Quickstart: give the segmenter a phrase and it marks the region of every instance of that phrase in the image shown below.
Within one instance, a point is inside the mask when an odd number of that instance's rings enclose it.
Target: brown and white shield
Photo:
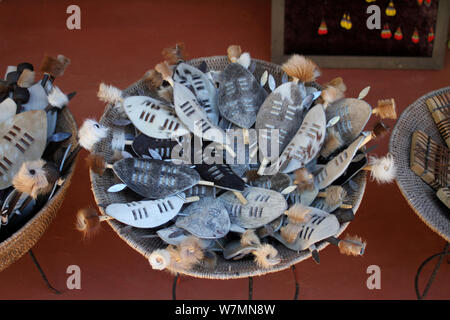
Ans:
[[[247,200],[247,204],[243,205],[232,192],[226,192],[218,198],[226,207],[230,215],[231,222],[247,229],[252,229],[261,227],[273,221],[283,214],[287,207],[287,203],[282,194],[272,190],[254,187],[247,187],[242,193]]]
[[[0,189],[4,189],[12,185],[12,180],[21,167],[23,162],[40,159],[45,149],[47,137],[47,120],[46,113],[40,109],[36,111],[29,111],[18,114],[0,123]]]

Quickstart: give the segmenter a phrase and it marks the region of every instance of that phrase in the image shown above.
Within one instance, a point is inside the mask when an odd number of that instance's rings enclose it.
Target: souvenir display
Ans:
[[[74,120],[67,107],[76,92],[65,95],[55,84],[56,78],[62,76],[70,60],[60,54],[57,58],[45,56],[39,69],[43,75],[41,80],[35,81],[36,73],[32,64],[27,62],[7,68],[5,79],[0,81],[0,209],[0,271],[5,268],[23,255],[35,244],[51,221],[62,202],[73,172],[73,163],[79,150],[76,146],[77,128]]]
[[[320,73],[318,65],[303,56],[293,55],[282,67],[253,59],[238,46],[229,46],[226,56],[185,60],[183,44],[163,50],[164,61],[158,64],[133,86],[125,90],[103,85],[98,92],[99,99],[108,103],[105,113],[99,122],[88,118],[80,129],[79,142],[92,154],[88,157],[94,191],[101,214],[82,209],[77,216],[78,229],[83,232],[96,231],[101,221],[106,221],[132,245],[145,254],[153,268],[197,276],[207,273],[209,278],[233,278],[281,270],[310,256],[319,261],[318,252],[329,243],[337,245],[344,254],[362,255],[366,244],[358,237],[337,238],[353,218],[362,198],[367,172],[378,182],[391,182],[395,173],[391,154],[380,158],[369,156],[371,142],[386,135],[388,127],[380,122],[370,131],[363,131],[372,114],[387,118],[396,117],[394,100],[381,100],[376,109],[363,100],[371,88],[366,86],[356,98],[345,97],[346,86],[342,78],[335,78],[322,87],[315,82]]]

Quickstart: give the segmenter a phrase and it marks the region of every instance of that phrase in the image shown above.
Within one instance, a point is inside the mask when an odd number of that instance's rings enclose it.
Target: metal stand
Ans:
[[[426,259],[420,266],[416,274],[415,281],[415,289],[418,300],[421,300],[425,298],[432,284],[441,265],[445,257],[445,256],[449,255],[450,252],[448,251],[449,247],[449,243],[447,242],[444,248],[444,251],[433,255]],[[418,287],[419,277],[422,270],[425,266],[426,265],[435,258],[439,258],[439,259],[434,268],[432,273],[429,278],[424,290],[422,294],[421,295]],[[448,259],[446,263],[449,263]]]
[[[50,283],[44,272],[41,267],[34,254],[30,248],[29,253],[33,262],[38,270],[41,276],[45,282],[50,291],[52,291],[54,294],[59,295],[63,293],[53,287]]]

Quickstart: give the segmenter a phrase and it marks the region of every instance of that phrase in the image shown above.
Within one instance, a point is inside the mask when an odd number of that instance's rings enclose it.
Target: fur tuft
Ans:
[[[385,119],[397,119],[396,108],[395,100],[393,99],[385,99],[383,100],[379,100],[378,102],[378,106],[373,111],[373,113],[379,116],[380,118]]]
[[[65,68],[71,64],[71,60],[63,55],[59,54],[57,57],[57,59],[63,66],[64,64],[64,68]]]
[[[56,58],[46,55],[44,57],[40,67],[40,70],[42,73],[49,74],[54,77],[57,77],[62,76],[67,65],[66,65],[62,62]]]
[[[100,101],[107,103],[115,104],[119,103],[123,101],[122,92],[121,90],[111,85],[107,85],[103,83],[99,84],[99,89],[97,93],[97,97],[98,97]]]
[[[101,125],[96,121],[92,119],[86,119],[82,125],[79,130],[79,143],[85,150],[92,151],[94,145],[102,139],[106,138],[109,129]]]
[[[294,54],[289,59],[289,60],[282,65],[282,68],[285,73],[293,78],[305,83],[314,81],[320,74],[320,71],[317,65],[311,60],[305,57],[300,55]]]
[[[163,79],[170,82],[170,80],[172,80],[173,71],[171,69],[169,65],[165,60],[164,62],[160,63],[155,66],[155,70],[160,73]]]
[[[236,62],[241,55],[242,51],[240,46],[238,45],[230,45],[227,49],[227,53],[228,59],[232,62]]]
[[[179,255],[183,262],[189,265],[194,265],[200,262],[204,257],[204,253],[201,244],[201,240],[194,236],[189,236],[180,243],[178,247]]]
[[[344,239],[339,242],[338,246],[341,254],[350,255],[356,256],[363,255],[367,243],[360,238],[361,237],[355,236],[346,235]]]
[[[389,130],[390,128],[382,122],[380,122],[376,124],[372,131],[372,134],[375,138],[380,139],[387,135],[389,132]]]
[[[294,172],[295,176],[295,179],[294,184],[296,184],[299,192],[302,192],[306,190],[313,190],[315,186],[314,183],[314,176],[305,168],[300,168]]]
[[[167,48],[163,49],[162,54],[164,58],[170,65],[174,65],[181,61],[185,60],[186,53],[185,44],[180,42],[175,45],[175,47]]]
[[[371,175],[372,179],[379,183],[389,183],[393,181],[395,177],[396,173],[396,169],[394,163],[394,159],[392,154],[388,153],[387,155],[381,158],[376,158],[378,157],[373,156],[369,158],[369,166],[371,171]]]
[[[257,250],[253,251],[255,261],[258,266],[265,269],[269,268],[281,262],[281,260],[278,254],[278,252],[272,245],[268,244],[265,244],[260,246]]]
[[[256,247],[260,245],[260,240],[256,234],[254,230],[250,229],[248,230],[246,230],[241,236],[240,244],[245,247],[251,246],[255,246]]]
[[[209,251],[205,251],[204,256],[202,263],[205,267],[211,270],[214,270],[217,264],[217,260],[218,260],[217,254],[213,251],[207,250]]]
[[[322,91],[321,96],[324,102],[329,105],[343,98],[344,96],[344,92],[335,87],[331,86],[328,86]]]
[[[51,91],[48,96],[48,103],[54,107],[61,109],[66,106],[68,105],[69,101],[68,97],[56,86],[53,86]]]
[[[285,213],[288,217],[290,222],[299,224],[308,222],[309,221],[311,217],[309,213],[310,213],[311,209],[310,208],[299,203],[297,203],[293,205]]]
[[[114,151],[122,151],[125,149],[125,145],[126,141],[125,134],[123,131],[114,131],[112,136],[111,145],[111,149]]]
[[[166,249],[157,249],[152,252],[148,258],[149,262],[153,269],[158,270],[163,270],[167,268],[171,263],[171,256],[170,252]]]
[[[31,87],[34,83],[35,79],[35,72],[28,69],[24,69],[17,82],[18,87],[27,88]]]
[[[159,90],[158,88],[158,96],[170,103],[173,104],[174,100],[173,99],[173,87],[169,86],[165,87],[161,87]]]
[[[36,199],[39,194],[46,193],[49,187],[49,183],[47,177],[47,173],[44,167],[46,162],[42,160],[35,161],[31,161],[23,163],[20,169],[13,179],[13,184],[16,189],[20,192],[30,195],[32,198]]]
[[[143,80],[142,81],[145,86],[151,91],[156,91],[158,87],[162,86],[163,79],[160,73],[152,69],[147,72],[144,76]]]
[[[244,67],[244,68],[248,69],[250,65],[251,61],[251,57],[249,53],[248,52],[244,52],[246,53],[241,54],[239,58],[237,59],[237,63],[238,63]]]
[[[301,224],[298,224],[290,222],[285,226],[283,226],[280,230],[281,235],[285,241],[286,240],[289,243],[293,243],[297,238],[299,234],[303,227]]]
[[[326,189],[326,191],[325,202],[327,206],[333,208],[342,204],[347,194],[347,193],[343,187],[339,186],[331,186]]]
[[[333,79],[332,80],[324,85],[325,87],[329,87],[330,86],[334,87],[338,89],[344,93],[347,89],[347,88],[344,82],[342,77],[338,77]]]
[[[341,148],[344,146],[344,142],[338,132],[332,128],[330,128],[329,127],[327,136],[323,147],[321,151],[321,156],[325,158],[329,157],[332,153]]]
[[[106,169],[106,163],[103,156],[97,154],[91,153],[86,158],[86,162],[89,168],[95,173],[99,175],[103,175]]]
[[[84,238],[88,238],[96,234],[100,229],[100,218],[98,215],[96,210],[91,208],[86,208],[78,211],[76,217],[76,221],[75,226],[77,230],[83,233]]]

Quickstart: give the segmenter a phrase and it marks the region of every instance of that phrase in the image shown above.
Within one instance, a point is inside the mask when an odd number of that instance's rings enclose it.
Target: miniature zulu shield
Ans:
[[[254,187],[248,187],[243,191],[243,195],[247,200],[247,204],[244,206],[232,192],[227,192],[220,196],[219,199],[226,207],[230,215],[231,222],[247,229],[254,229],[265,225],[276,219],[283,214],[287,207],[287,203],[282,194],[271,190]]]
[[[332,127],[334,130],[338,131],[343,141],[344,145],[347,145],[356,139],[365,127],[372,114],[372,109],[370,105],[363,100],[352,98],[344,98],[346,99],[341,99],[327,107],[326,114],[328,121],[333,118],[338,116],[340,119],[338,123]]]
[[[341,186],[347,182],[351,179],[365,167],[366,167],[368,163],[368,159],[364,153],[358,151],[345,171],[341,176],[332,183],[332,185],[337,185]]]
[[[23,162],[36,160],[40,159],[45,149],[47,136],[47,122],[46,113],[40,109],[36,111],[29,111],[18,114],[0,123],[0,189],[4,189],[12,185],[12,179],[20,169]]]
[[[213,124],[217,125],[219,121],[219,112],[217,106],[217,90],[215,86],[203,72],[196,68],[185,63],[179,63],[174,71],[173,80],[187,87],[192,89],[199,103],[206,113],[208,117]]]
[[[201,107],[193,93],[188,88],[181,84],[175,82],[173,90],[175,110],[180,119],[192,133],[206,140],[216,142],[220,144],[226,144],[226,135],[224,131],[210,121],[206,113]]]
[[[302,228],[298,235],[297,239],[293,242],[289,243],[282,238],[280,234],[276,233],[274,237],[291,250],[300,251],[307,249],[318,242],[335,235],[339,232],[340,225],[335,215],[323,211],[316,208],[309,207],[311,218],[307,223],[303,224]]]
[[[183,191],[195,185],[199,182],[200,178],[199,174],[195,170],[183,165],[176,165],[162,160],[148,159],[143,159],[125,158],[113,164],[113,169],[118,178],[124,182],[129,188],[144,197],[154,199],[159,199],[167,197]]]
[[[292,185],[292,179],[286,174],[279,172],[274,175],[270,176],[267,175],[258,177],[256,180],[248,182],[252,186],[253,186],[266,189],[270,189],[279,192],[283,191],[283,190]]]
[[[170,159],[171,157],[172,150],[177,144],[177,142],[172,140],[166,139],[158,139],[147,136],[143,134],[139,134],[133,141],[132,147],[134,152],[140,157],[145,156],[151,156],[149,152],[150,149],[154,150],[160,155],[162,159]]]
[[[128,117],[139,131],[148,136],[159,139],[169,139],[173,136],[180,136],[190,133],[187,129],[170,109],[164,106],[157,100],[150,97],[142,96],[132,96],[127,98],[123,101],[123,105]]]
[[[278,161],[274,163],[268,172],[268,174],[274,174],[278,166],[284,173],[288,173],[303,167],[316,157],[322,147],[325,138],[326,130],[326,119],[324,110],[322,105],[318,104],[309,110],[296,134],[289,143],[282,153]]]
[[[28,88],[30,97],[27,103],[22,105],[24,111],[39,110],[44,110],[48,105],[48,99],[47,94],[45,90],[42,86],[40,82],[39,82]],[[49,111],[46,116],[47,116],[47,138],[51,136],[55,132],[57,120],[57,116],[58,116],[57,112]]]
[[[186,195],[190,197],[195,196],[197,196],[201,198],[204,197],[215,197],[216,192],[214,187],[202,185],[196,185],[184,191]]]
[[[363,134],[353,142],[350,146],[335,157],[326,164],[326,165],[315,178],[317,185],[320,190],[325,188],[334,182],[338,178],[343,174],[352,161],[353,158],[366,136]]]
[[[179,228],[174,225],[169,227],[168,227],[157,231],[157,235],[165,242],[171,245],[173,245],[177,246],[187,238],[188,238],[189,234],[188,232],[181,228]],[[200,245],[203,249],[207,249],[213,246],[214,244],[214,240],[206,239],[200,239]]]
[[[139,201],[128,203],[116,203],[108,205],[105,210],[106,214],[125,224],[138,228],[152,228],[157,227],[173,219],[179,212],[185,201],[185,194],[181,193],[179,195],[166,197],[162,199],[145,201]]]
[[[225,207],[221,202],[214,198],[201,198],[198,202],[194,202],[182,212],[188,216],[181,216],[177,218],[176,226],[184,229],[199,238],[208,239],[215,239],[224,237],[229,232],[230,226],[230,219],[227,211]]]
[[[250,72],[238,63],[230,63],[224,70],[221,75],[221,82],[218,94],[218,107],[221,115],[231,122],[243,128],[249,128],[255,123],[257,114],[260,107],[263,103],[267,95],[266,91],[262,88],[258,82]]]
[[[211,165],[205,164],[195,165],[195,168],[199,173],[202,179],[208,181],[214,182],[216,186],[228,189],[240,191],[244,190],[245,186],[245,182],[238,176],[234,173],[228,165],[224,164],[215,164]]]
[[[283,151],[284,149],[298,130],[302,122],[305,111],[309,106],[302,104],[303,97],[299,88],[299,84],[292,82],[288,82],[278,87],[266,98],[257,115],[255,127],[257,130],[262,129],[268,129],[268,134],[259,138],[270,140],[264,143],[264,145],[270,145],[271,134],[269,134],[271,130],[279,130],[278,136],[279,138],[279,152]],[[278,156],[279,154],[272,155],[264,154],[266,158],[271,159]],[[312,95],[309,100],[312,104]],[[260,150],[264,153],[265,149]]]

